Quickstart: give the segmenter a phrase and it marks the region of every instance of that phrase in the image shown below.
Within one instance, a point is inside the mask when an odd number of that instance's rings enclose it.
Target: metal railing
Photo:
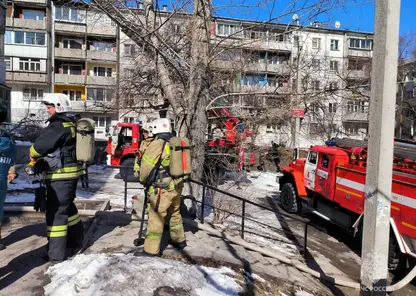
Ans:
[[[192,196],[182,196],[183,199],[188,199],[200,205],[200,220],[203,225],[205,222],[204,216],[206,207],[221,211],[228,214],[241,218],[241,230],[240,235],[243,240],[246,226],[246,221],[250,221],[276,231],[281,231],[283,230],[268,224],[247,216],[246,213],[246,209],[247,205],[251,205],[275,214],[280,222],[282,218],[287,218],[304,224],[304,235],[303,239],[304,245],[304,256],[308,255],[307,254],[308,228],[310,221],[308,220],[295,217],[280,212],[272,208],[241,197],[196,180],[189,179],[186,181],[201,186],[202,186],[202,200],[200,201]],[[231,212],[225,209],[219,208],[206,203],[206,193],[207,189],[220,193],[242,202],[241,214],[239,213]],[[128,183],[137,183],[125,180],[124,178],[124,212],[127,212],[127,202],[128,190],[137,190],[144,189],[141,187],[128,187]]]

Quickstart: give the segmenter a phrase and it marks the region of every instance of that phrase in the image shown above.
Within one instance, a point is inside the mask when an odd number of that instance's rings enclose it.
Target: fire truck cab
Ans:
[[[281,193],[280,197],[281,205],[286,211],[294,213],[299,211],[302,207],[308,209],[313,213],[322,218],[345,229],[353,235],[361,235],[364,207],[364,188],[366,180],[367,152],[367,143],[363,141],[344,139],[336,139],[323,145],[312,146],[304,149],[294,148],[293,158],[289,166],[282,168],[284,174],[279,179]],[[396,258],[389,258],[389,268],[393,270],[399,268],[405,258],[404,253],[416,259],[416,145],[396,142],[395,147],[395,154],[393,166],[393,176],[391,208],[390,255],[394,254]],[[303,151],[305,157],[299,157]]]
[[[113,127],[113,131],[109,136],[107,147],[107,165],[113,167],[120,167],[120,174],[123,179],[126,177],[130,178],[134,178],[133,169],[135,157],[136,152],[138,151],[143,137],[140,126],[140,123],[119,123]]]

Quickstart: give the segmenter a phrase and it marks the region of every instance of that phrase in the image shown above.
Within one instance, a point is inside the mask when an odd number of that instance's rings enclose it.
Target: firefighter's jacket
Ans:
[[[49,124],[35,142],[30,148],[30,156],[37,160],[35,166],[41,171],[46,173],[46,180],[69,180],[78,178],[81,175],[85,174],[83,166],[77,163],[76,154],[76,127],[74,119],[71,118],[63,114],[55,114],[48,119]]]
[[[6,196],[7,190],[7,177],[10,172],[10,168],[14,163],[16,156],[16,148],[15,144],[5,130],[0,129],[0,225],[3,218],[3,207]]]
[[[163,134],[158,134],[156,138],[150,143],[142,157],[140,171],[140,181],[143,185],[147,183],[147,179],[151,174],[152,170],[156,167],[158,162],[161,156],[160,165],[156,179],[149,188],[149,193],[155,193],[159,188],[167,190],[167,191],[175,189],[175,185],[182,180],[175,179],[174,181],[170,175],[170,165],[171,149],[169,143],[170,138],[172,138],[172,134],[168,133]]]
[[[142,141],[139,148],[139,155],[136,155],[135,161],[134,164],[134,170],[137,175],[140,171],[140,164],[142,156],[150,144],[153,140],[153,137],[148,137],[148,138]]]

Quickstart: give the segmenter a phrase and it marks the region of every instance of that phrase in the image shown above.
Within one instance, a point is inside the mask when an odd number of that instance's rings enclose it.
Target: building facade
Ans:
[[[273,141],[290,145],[294,130],[290,110],[300,108],[305,110],[305,115],[301,122],[300,131],[301,146],[306,146],[335,136],[366,137],[368,129],[368,108],[373,37],[371,33],[355,32],[333,28],[324,28],[316,23],[307,27],[278,24],[263,24],[233,19],[218,18],[213,20],[211,28],[211,43],[217,46],[220,51],[213,63],[218,86],[218,97],[228,92],[246,94],[232,97],[220,102],[236,116],[256,126],[256,145],[266,145]],[[163,102],[160,93],[147,89],[143,94],[139,79],[152,79],[152,63],[145,54],[148,49],[139,46],[129,39],[109,17],[85,5],[77,4],[55,7],[50,0],[8,0],[7,25],[5,39],[5,62],[7,82],[12,88],[11,99],[12,121],[41,122],[46,118],[39,101],[49,92],[67,93],[73,103],[74,111],[97,121],[97,138],[105,139],[105,128],[119,121],[147,121],[159,117],[163,111]],[[187,25],[187,16],[178,14],[177,18],[170,20],[171,24],[164,27],[163,34],[185,34]],[[169,16],[166,6],[159,14],[162,22],[165,14]],[[162,111],[154,112],[154,105],[161,105]],[[139,6],[136,12],[139,16],[143,8]]]
[[[66,93],[72,102],[73,111],[84,117],[92,118],[97,122],[96,138],[105,140],[105,128],[118,120],[116,104],[117,98],[118,64],[118,28],[106,15],[99,13],[85,5],[61,6],[54,6],[51,0],[14,0],[8,2],[5,48],[5,64],[7,72],[7,82],[11,87],[11,106],[12,122],[42,123],[48,117],[40,102],[47,93]]]
[[[1,61],[0,66],[0,102],[4,103],[8,107],[10,111],[10,88],[6,84],[6,67],[4,61],[4,45],[6,29],[6,20],[7,4],[6,0],[2,0],[0,3],[0,57]],[[9,113],[10,118],[10,112]]]

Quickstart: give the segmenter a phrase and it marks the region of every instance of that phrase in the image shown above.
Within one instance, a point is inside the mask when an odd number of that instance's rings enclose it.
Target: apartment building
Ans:
[[[7,71],[7,82],[12,87],[11,100],[12,122],[42,123],[47,117],[40,102],[46,93],[66,93],[72,101],[73,111],[84,117],[92,118],[97,122],[96,137],[105,140],[105,127],[118,120],[116,104],[117,99],[118,61],[118,28],[107,16],[97,12],[86,5],[76,4],[69,6],[54,6],[51,0],[14,0],[8,2],[8,7],[5,49],[5,63]]]
[[[302,120],[300,134],[300,146],[307,146],[335,136],[347,136],[357,138],[365,138],[368,130],[368,116],[370,77],[373,40],[373,33],[355,32],[333,28],[324,28],[317,23],[307,27],[276,24],[258,25],[253,22],[229,19],[216,19],[212,31],[212,42],[218,44],[220,41],[227,50],[218,57],[218,70],[232,69],[237,79],[231,80],[232,90],[239,93],[252,92],[253,96],[241,96],[233,100],[232,105],[248,110],[247,114],[257,114],[255,110],[262,106],[269,112],[268,117],[273,119],[273,115],[287,121],[293,108],[305,109],[305,116]],[[268,145],[272,140],[291,145],[292,126],[271,120],[260,125],[256,139],[258,145]],[[254,95],[260,92],[274,94],[270,97]],[[239,113],[244,114],[240,109]]]
[[[5,34],[6,20],[4,16],[6,15],[7,8],[7,4],[6,0],[2,0],[1,2],[0,0],[0,13],[4,17],[0,19],[0,57],[1,61],[0,66],[0,101],[8,106],[10,112],[10,89],[6,84],[6,68],[4,62],[4,40]]]

